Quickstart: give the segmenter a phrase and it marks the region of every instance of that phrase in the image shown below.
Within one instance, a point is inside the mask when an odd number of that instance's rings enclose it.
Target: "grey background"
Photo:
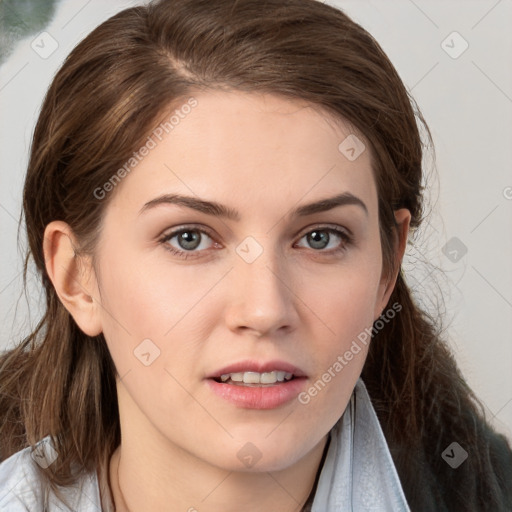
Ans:
[[[429,174],[428,185],[431,212],[428,221],[416,237],[415,246],[409,247],[404,261],[414,293],[428,310],[439,306],[445,310],[446,335],[466,378],[483,402],[493,424],[512,439],[512,143],[512,30],[512,0],[388,0],[339,0],[327,2],[343,9],[373,35],[385,50],[418,103],[433,133],[437,157],[437,170]],[[29,282],[29,309],[22,295],[22,259],[17,247],[17,227],[21,206],[21,193],[31,136],[43,96],[53,75],[73,46],[102,21],[122,8],[141,3],[115,0],[63,0],[59,2],[3,1],[0,5],[0,192],[1,261],[0,270],[0,347],[5,348],[20,340],[38,321],[42,296],[32,273]],[[431,159],[426,156],[426,168],[431,169]]]

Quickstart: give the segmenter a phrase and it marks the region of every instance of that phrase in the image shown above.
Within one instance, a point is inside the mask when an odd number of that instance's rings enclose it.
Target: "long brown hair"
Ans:
[[[60,456],[43,472],[51,486],[71,484],[77,476],[71,469],[75,463],[85,471],[107,472],[109,458],[121,440],[115,382],[116,370],[102,335],[92,338],[82,332],[59,300],[46,271],[43,250],[44,227],[54,219],[68,223],[79,240],[78,253],[93,255],[105,209],[115,191],[102,200],[93,193],[138,150],[166,110],[185,101],[193,92],[214,89],[266,92],[306,101],[353,125],[369,141],[379,199],[379,217],[384,268],[391,271],[396,235],[393,210],[404,207],[411,211],[413,232],[423,220],[422,155],[432,141],[426,123],[389,60],[373,37],[339,10],[314,0],[161,0],[148,6],[125,9],[100,25],[71,52],[49,87],[34,133],[24,191],[23,203],[29,246],[25,261],[25,278],[31,257],[39,273],[46,296],[46,312],[37,327],[20,345],[0,358],[0,446],[2,459],[50,434]],[[494,475],[483,409],[464,380],[440,332],[440,323],[418,308],[400,270],[390,302],[402,305],[401,313],[374,335],[362,374],[389,445],[408,500],[413,510],[433,510],[427,503],[440,505],[436,510],[457,510],[461,494],[445,495],[434,483],[440,481],[448,488],[466,483],[467,510],[503,510],[504,482]],[[453,471],[440,454],[454,440],[471,455],[461,467]]]

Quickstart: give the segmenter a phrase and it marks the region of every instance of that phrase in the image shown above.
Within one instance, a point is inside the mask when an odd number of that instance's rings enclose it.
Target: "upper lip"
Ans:
[[[307,375],[299,368],[287,362],[278,360],[268,361],[245,360],[237,362],[224,367],[209,374],[206,378],[218,378],[223,375],[234,373],[253,372],[264,373],[274,371],[283,371],[288,373],[292,373],[295,377],[304,377]]]

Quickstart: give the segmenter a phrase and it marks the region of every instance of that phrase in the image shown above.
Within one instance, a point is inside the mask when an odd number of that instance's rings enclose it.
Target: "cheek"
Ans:
[[[311,319],[307,323],[311,328],[310,337],[315,350],[314,382],[320,381],[318,388],[323,391],[316,401],[317,405],[323,403],[331,407],[343,403],[345,390],[350,390],[359,376],[365,361],[371,338],[370,334],[373,323],[375,306],[378,299],[380,276],[380,257],[374,253],[380,248],[376,247],[371,251],[360,252],[345,265],[330,269],[324,273],[309,275],[302,280],[301,289],[302,297],[311,310]]]
[[[373,313],[374,295],[372,287],[357,285],[356,278],[328,294],[324,293],[324,301],[320,308],[321,331],[328,334],[320,335],[320,331],[311,335],[316,356],[316,362],[314,370],[314,381],[320,378],[324,381],[329,382],[329,391],[324,394],[323,399],[328,400],[333,399],[339,402],[340,389],[357,380],[365,360],[370,339],[365,330],[371,329]],[[335,373],[337,378],[322,377],[328,370]]]
[[[213,325],[220,315],[220,300],[213,301],[210,292],[220,277],[214,272],[202,273],[181,265],[169,265],[164,256],[150,265],[134,258],[118,259],[115,265],[110,264],[112,260],[104,259],[101,286],[103,332],[120,376],[132,369],[140,369],[145,360],[142,354],[150,353],[151,369],[160,372],[167,368],[179,374],[181,381],[185,377],[180,374],[190,368],[190,361],[197,360],[201,349],[201,341],[208,337]]]
[[[184,416],[197,414],[197,405],[184,390],[183,385],[188,387],[194,362],[200,360],[202,342],[211,328],[212,320],[220,314],[207,292],[219,278],[186,271],[183,266],[160,264],[148,265],[134,259],[125,258],[110,266],[107,259],[103,259],[104,269],[101,281],[103,330],[111,355],[124,386],[132,398],[148,417],[161,418],[170,429],[179,429]],[[178,406],[182,414],[168,414],[168,411],[175,411]]]
[[[374,308],[378,297],[380,270],[378,266],[373,264],[364,264],[361,259],[359,265],[348,265],[338,270],[334,269],[324,274],[313,274],[302,280],[301,290],[298,294],[304,302],[318,318],[317,324],[322,324],[331,336],[330,346],[333,340],[339,340],[333,345],[339,347],[339,343],[345,343],[352,337],[373,323]]]
[[[215,281],[214,276],[192,271],[184,266],[167,263],[164,255],[150,262],[142,257],[139,259],[126,257],[113,264],[106,257],[103,263],[106,270],[102,271],[101,288],[102,305],[105,307],[104,318],[107,325],[121,324],[130,332],[137,336],[162,338],[191,312]]]
[[[349,399],[355,384],[361,373],[368,352],[376,294],[376,278],[369,272],[353,272],[346,273],[340,272],[335,280],[325,281],[321,287],[317,280],[317,286],[309,286],[308,304],[313,312],[308,323],[312,327],[309,336],[312,340],[309,348],[314,353],[313,368],[307,388],[298,398],[305,415],[320,418],[327,424],[331,425],[340,417]]]

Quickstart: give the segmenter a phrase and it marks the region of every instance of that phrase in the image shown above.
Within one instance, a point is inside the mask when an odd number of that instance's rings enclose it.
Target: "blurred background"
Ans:
[[[3,61],[13,49],[17,41],[22,38],[36,33],[44,28],[44,26],[50,22],[55,12],[56,4],[56,0],[3,0],[0,4],[0,54]]]
[[[407,87],[417,102],[433,134],[437,159],[435,169],[431,156],[425,155],[429,217],[409,246],[404,263],[409,281],[419,301],[430,311],[441,309],[444,315],[445,334],[469,383],[483,402],[490,421],[512,440],[512,68],[512,2],[508,0],[338,0],[326,2],[343,10],[373,35],[393,62]],[[21,196],[31,137],[44,94],[54,74],[72,48],[97,25],[121,9],[142,3],[137,1],[63,0],[0,0],[0,255],[0,349],[8,348],[20,341],[38,321],[44,304],[37,278],[31,269],[28,279],[28,295],[23,295],[22,268],[25,240],[22,228],[18,245],[18,226],[21,210]]]

